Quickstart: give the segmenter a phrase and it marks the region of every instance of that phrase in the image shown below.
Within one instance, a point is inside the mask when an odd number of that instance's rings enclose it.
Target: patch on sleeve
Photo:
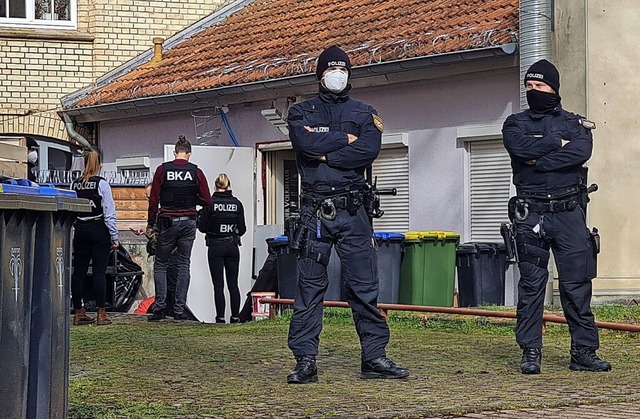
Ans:
[[[580,125],[581,125],[585,128],[591,130],[596,129],[596,124],[593,122],[584,118],[580,118],[579,121]]]
[[[375,127],[381,132],[385,131],[384,130],[384,124],[382,118],[375,114],[372,114]]]

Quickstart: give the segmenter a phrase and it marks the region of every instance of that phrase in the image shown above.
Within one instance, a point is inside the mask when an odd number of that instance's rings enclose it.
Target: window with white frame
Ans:
[[[77,12],[77,0],[0,0],[0,25],[7,26],[22,27],[20,26],[35,27],[70,28],[76,28]]]

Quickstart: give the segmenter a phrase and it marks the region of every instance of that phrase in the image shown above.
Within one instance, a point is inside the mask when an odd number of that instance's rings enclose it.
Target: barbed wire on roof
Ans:
[[[475,26],[460,26],[449,32],[443,33],[436,33],[428,29],[412,38],[399,38],[380,43],[366,41],[344,51],[351,55],[358,56],[362,57],[360,63],[369,65],[382,63],[388,60],[415,58],[435,54],[447,52],[447,42],[456,42],[474,49],[492,47],[502,43],[497,40],[501,37],[509,36],[510,42],[517,41],[517,27],[497,28],[492,28],[481,31],[477,31]],[[223,66],[214,67],[195,74],[151,86],[139,84],[129,87],[130,98],[139,98],[146,97],[145,90],[149,95],[162,94],[177,94],[185,91],[175,87],[179,83],[184,82],[191,85],[190,81],[199,78],[216,78],[216,86],[222,86],[229,81],[222,78],[236,73],[239,78],[242,74],[259,73],[265,79],[287,77],[310,73],[314,70],[317,57],[307,53],[303,53],[292,57],[276,57],[266,60],[260,60],[255,58],[245,62],[234,61]],[[102,88],[88,94],[85,99],[92,98],[94,104],[102,104]]]

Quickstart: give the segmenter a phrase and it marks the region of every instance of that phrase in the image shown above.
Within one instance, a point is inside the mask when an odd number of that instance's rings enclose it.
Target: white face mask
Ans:
[[[339,93],[343,91],[346,87],[348,82],[348,74],[341,70],[332,70],[327,72],[323,78],[323,83],[326,88],[330,91],[334,93]]]
[[[28,161],[33,164],[37,163],[38,155],[37,151],[33,150],[28,153]]]

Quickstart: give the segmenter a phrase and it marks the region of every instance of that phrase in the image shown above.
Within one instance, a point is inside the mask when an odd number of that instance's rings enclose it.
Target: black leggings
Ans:
[[[224,240],[209,240],[208,258],[209,266],[214,288],[214,298],[216,310],[216,318],[224,319],[225,314],[224,277],[223,270],[226,274],[227,284],[230,296],[231,312],[231,317],[239,317],[240,299],[240,294],[238,286],[239,258],[239,250],[237,245],[230,241]]]
[[[90,263],[92,264],[93,282],[93,288],[96,300],[96,306],[100,308],[105,308],[106,290],[106,270],[109,258],[111,242],[108,230],[104,222],[102,220],[88,223],[76,222],[73,243],[73,262],[72,287],[72,297],[74,310],[82,308],[82,300],[84,289],[84,284]]]

